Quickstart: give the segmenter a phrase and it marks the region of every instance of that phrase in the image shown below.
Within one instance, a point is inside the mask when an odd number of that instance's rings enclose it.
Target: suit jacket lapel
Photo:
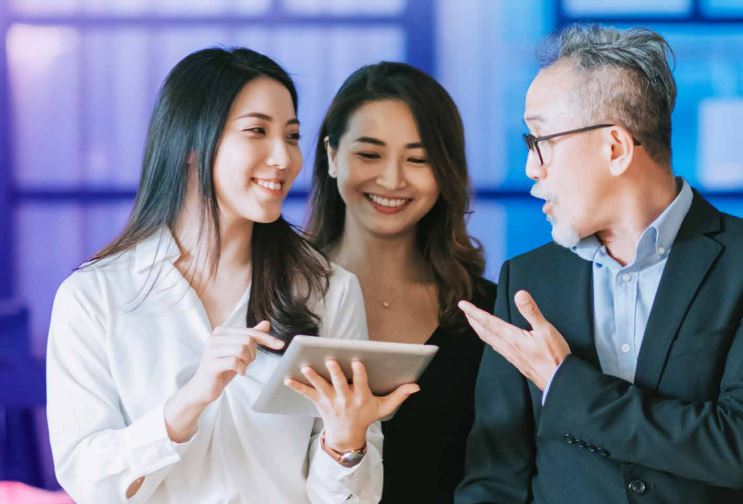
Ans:
[[[601,369],[594,341],[592,263],[580,258],[573,253],[566,250],[561,256],[560,264],[557,265],[554,295],[554,304],[557,308],[553,313],[551,322],[561,333],[567,341],[573,354],[578,357],[594,365],[597,369]]]
[[[709,268],[720,252],[722,247],[719,243],[704,235],[720,230],[720,214],[705,200],[695,192],[693,202],[673,244],[651,310],[639,354],[634,383],[645,388],[657,389],[671,344],[690,305]]]

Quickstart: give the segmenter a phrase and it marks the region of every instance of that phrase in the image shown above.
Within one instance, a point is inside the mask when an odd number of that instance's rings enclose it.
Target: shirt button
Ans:
[[[643,480],[637,479],[629,482],[628,487],[629,490],[639,495],[645,494],[647,490],[647,484]]]
[[[620,348],[623,353],[628,353],[630,350],[630,345],[625,343],[626,344],[622,344]]]
[[[628,273],[625,273],[621,275],[621,280],[626,283],[630,281],[631,277]]]

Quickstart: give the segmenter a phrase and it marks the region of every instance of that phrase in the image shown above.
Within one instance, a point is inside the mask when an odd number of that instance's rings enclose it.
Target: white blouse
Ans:
[[[164,421],[164,402],[194,375],[211,329],[203,304],[173,264],[180,254],[171,233],[165,229],[126,253],[71,274],[59,288],[54,302],[47,351],[48,422],[56,474],[61,485],[79,503],[292,503],[379,502],[382,488],[382,433],[377,422],[367,432],[367,454],[355,468],[343,468],[318,446],[322,420],[305,417],[263,414],[253,411],[252,405],[277,363],[278,357],[260,350],[244,376],[234,377],[219,399],[209,406],[200,419],[195,437],[180,445],[169,440]],[[362,294],[356,276],[335,265],[326,295],[310,306],[320,318],[320,336],[359,339],[368,338]],[[224,325],[245,327],[249,287]],[[124,496],[128,486],[141,476],[146,476],[142,488],[129,500]]]

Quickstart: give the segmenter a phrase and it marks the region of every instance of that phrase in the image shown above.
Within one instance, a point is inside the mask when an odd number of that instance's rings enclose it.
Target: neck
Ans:
[[[251,221],[235,217],[226,212],[220,212],[220,252],[218,257],[211,222],[207,222],[204,227],[206,232],[202,233],[202,222],[199,205],[191,201],[187,201],[177,219],[173,230],[173,234],[181,252],[181,256],[177,262],[180,270],[193,272],[191,276],[199,283],[209,278],[212,271],[217,273],[224,272],[231,274],[250,267],[250,253],[253,225]]]
[[[617,190],[608,207],[612,208],[615,216],[614,220],[602,230],[596,233],[597,237],[605,246],[609,254],[623,266],[632,262],[635,258],[637,245],[642,234],[647,228],[673,201],[678,193],[674,176],[669,169],[657,169],[644,172],[643,176],[635,180],[630,180]]]
[[[397,236],[380,236],[361,229],[347,217],[344,232],[339,242],[329,254],[333,261],[357,275],[363,283],[389,286],[402,283],[430,281],[430,273],[424,265],[421,257],[416,248],[415,241],[415,230]]]

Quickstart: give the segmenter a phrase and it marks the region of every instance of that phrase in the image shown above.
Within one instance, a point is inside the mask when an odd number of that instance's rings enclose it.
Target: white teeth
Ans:
[[[258,179],[254,179],[257,184],[270,190],[274,190],[275,191],[279,190],[282,188],[282,184],[278,182],[273,182],[265,180]]]
[[[405,199],[394,199],[386,198],[376,195],[372,194],[368,194],[369,199],[375,203],[382,206],[389,207],[398,207],[404,204],[409,200]]]

